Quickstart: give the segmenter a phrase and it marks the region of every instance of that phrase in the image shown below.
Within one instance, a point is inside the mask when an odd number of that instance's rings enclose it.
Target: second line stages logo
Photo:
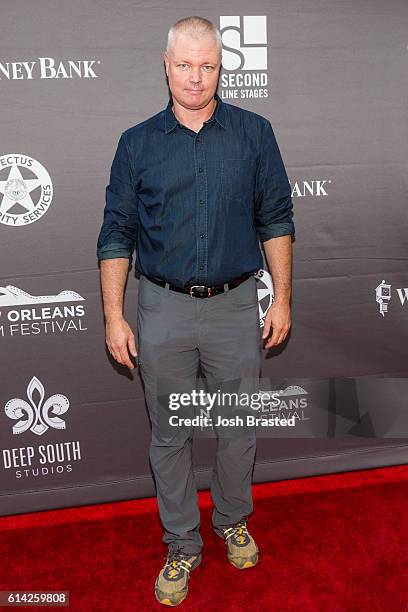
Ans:
[[[267,29],[266,16],[220,16],[220,31],[222,38],[222,66],[225,71],[221,76],[221,98],[228,99],[268,98],[267,51]]]

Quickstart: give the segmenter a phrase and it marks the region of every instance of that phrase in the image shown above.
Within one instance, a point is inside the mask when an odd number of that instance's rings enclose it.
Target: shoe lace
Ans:
[[[225,540],[227,540],[232,537],[236,541],[240,544],[244,544],[249,536],[248,530],[246,524],[246,520],[241,520],[232,526],[228,528],[223,529]]]
[[[168,568],[167,572],[169,573],[170,577],[174,578],[181,570],[183,570],[189,573],[191,569],[191,563],[186,560],[192,556],[192,555],[188,553],[183,550],[183,546],[179,546],[171,550],[167,553],[165,568]]]

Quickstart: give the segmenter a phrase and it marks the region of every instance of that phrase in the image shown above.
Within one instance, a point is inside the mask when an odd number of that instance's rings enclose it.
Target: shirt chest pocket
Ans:
[[[249,203],[253,197],[255,184],[256,164],[256,160],[250,159],[220,159],[221,192],[223,199],[232,200],[245,200]]]

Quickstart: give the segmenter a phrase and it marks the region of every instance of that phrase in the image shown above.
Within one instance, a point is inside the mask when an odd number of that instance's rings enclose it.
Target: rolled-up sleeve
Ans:
[[[260,157],[257,174],[255,200],[255,227],[260,241],[265,242],[271,238],[295,234],[295,228],[293,220],[293,206],[291,196],[291,188],[280,152],[272,127],[267,119],[262,131],[260,150]]]
[[[97,259],[128,258],[131,267],[133,256],[133,251],[137,237],[138,223],[137,196],[135,191],[128,145],[124,133],[122,133],[119,140],[111,167],[109,184],[106,188],[105,206],[102,226],[97,241]]]

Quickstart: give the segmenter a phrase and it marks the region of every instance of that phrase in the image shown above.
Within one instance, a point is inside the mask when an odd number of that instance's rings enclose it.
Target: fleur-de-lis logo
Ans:
[[[20,419],[13,427],[13,434],[21,434],[29,429],[34,433],[38,435],[42,435],[51,427],[58,429],[65,429],[66,426],[65,421],[57,416],[66,413],[69,407],[69,401],[66,396],[59,394],[55,394],[50,397],[44,402],[45,390],[43,385],[38,378],[34,376],[30,381],[27,387],[27,396],[30,403],[23,399],[17,398],[10,399],[5,406],[5,412],[8,417],[14,420]],[[33,396],[37,393],[37,400]]]

